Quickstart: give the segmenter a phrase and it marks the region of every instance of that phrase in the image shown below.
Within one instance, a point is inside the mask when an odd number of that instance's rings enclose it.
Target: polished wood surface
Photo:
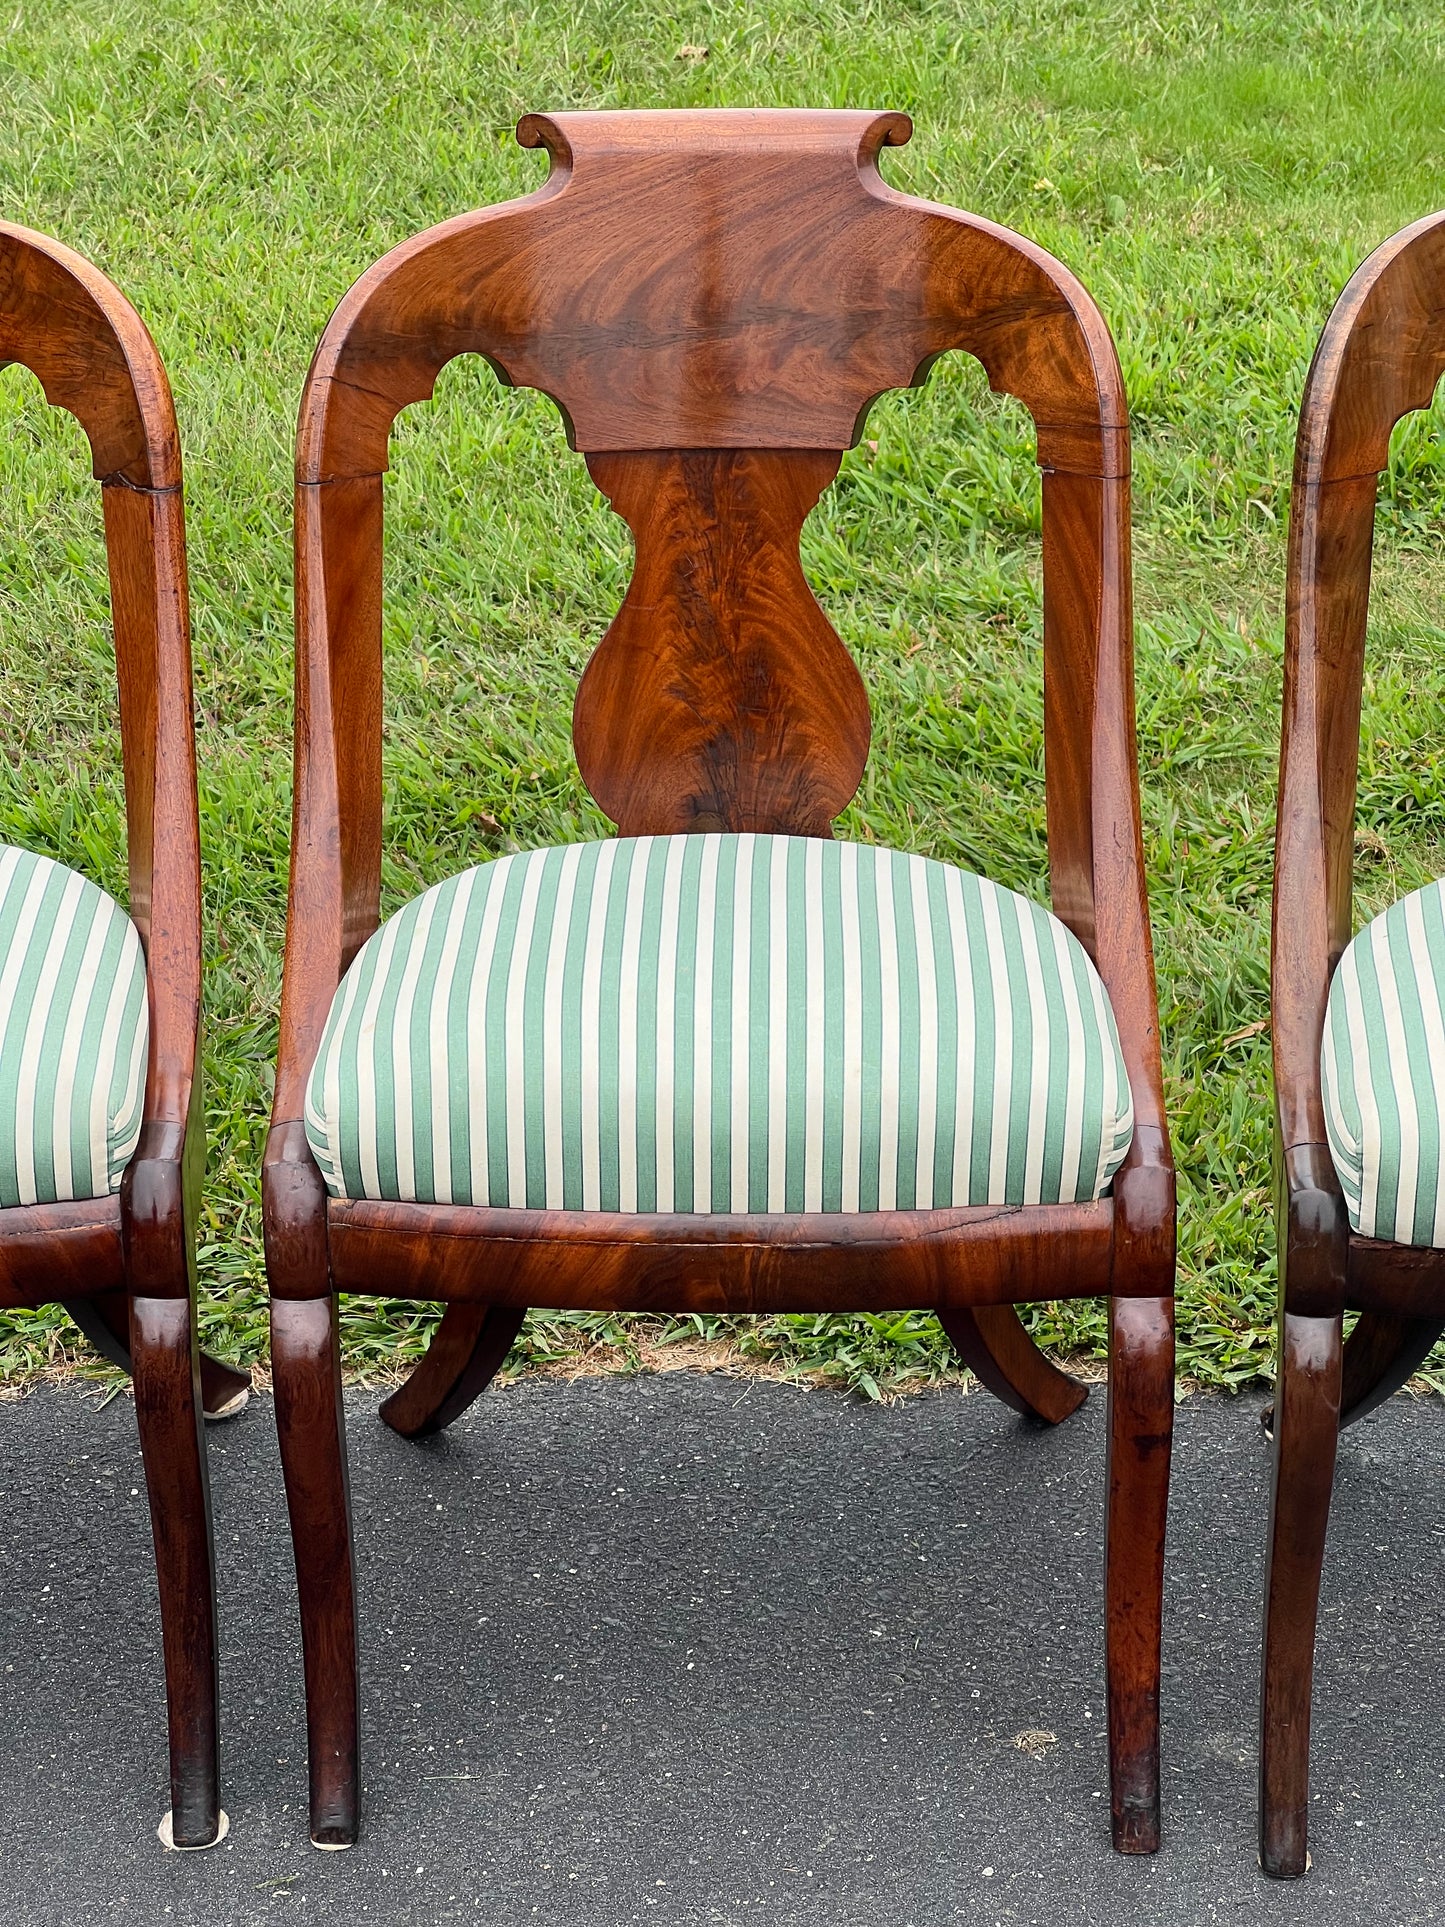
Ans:
[[[1445,1250],[1401,1245],[1349,1234],[1347,1249],[1346,1308],[1388,1316],[1418,1318],[1428,1317],[1445,1306]]]
[[[1113,1277],[1114,1205],[1108,1198],[1093,1204],[1031,1207],[976,1207],[947,1212],[830,1213],[756,1216],[502,1211],[463,1206],[332,1200],[328,1208],[331,1275],[339,1291],[372,1291],[381,1277],[398,1295],[452,1302],[481,1296],[496,1304],[546,1303],[558,1309],[717,1312],[835,1311],[1023,1302],[1046,1274],[1050,1299],[1107,1294]]]
[[[1281,1308],[1278,1380],[1274,1424],[1274,1451],[1262,1669],[1259,1785],[1261,1866],[1274,1878],[1304,1874],[1307,1865],[1308,1757],[1315,1629],[1340,1413],[1341,1317],[1298,1316]]]
[[[501,1369],[525,1320],[525,1305],[501,1306],[473,1300],[450,1304],[426,1353],[405,1381],[380,1407],[380,1418],[402,1436],[419,1437],[438,1433],[469,1407]]]
[[[1042,426],[1048,465],[1094,473],[1127,473],[1127,417],[1109,333],[1079,284],[1040,248],[1005,229],[889,190],[877,170],[880,148],[908,140],[912,126],[901,113],[766,111],[530,114],[517,129],[523,146],[547,148],[552,166],[544,186],[524,199],[461,216],[403,243],[357,281],[332,318],[314,359],[300,418],[297,481],[307,485],[384,471],[391,425],[399,409],[431,395],[439,369],[460,353],[484,354],[513,385],[538,388],[559,404],[576,450],[845,449],[856,440],[869,403],[884,391],[911,386],[940,352],[962,346],[984,363],[996,387],[1020,396]]]
[[[101,1354],[128,1374],[132,1371],[129,1303],[123,1290],[111,1294],[61,1302],[82,1333]],[[205,1416],[210,1419],[230,1416],[239,1410],[249,1396],[252,1383],[250,1373],[229,1366],[201,1351],[199,1355],[200,1382]]]
[[[311,1838],[319,1846],[340,1847],[354,1842],[359,1804],[359,1682],[354,1577],[336,1300],[331,1296],[302,1302],[272,1301],[270,1323],[276,1413],[298,1583],[306,1690]]]
[[[926,1305],[951,1312],[996,1386],[1044,1417],[1076,1403],[1007,1306],[1072,1293],[1134,1299],[1151,1336],[1116,1421],[1114,1558],[1115,1844],[1146,1852],[1157,1838],[1158,1591],[1172,1403],[1160,1371],[1173,1331],[1158,1309],[1173,1296],[1174,1202],[1140,834],[1134,724],[1127,411],[1116,355],[1098,310],[1069,271],[1021,236],[887,187],[877,157],[912,131],[902,114],[766,111],[528,116],[518,138],[550,153],[549,179],[529,197],[449,221],[401,244],[359,279],[324,330],[300,405],[296,476],[296,756],[291,883],[275,1101],[262,1178],[268,1273],[277,1317],[351,1290],[448,1302],[435,1354],[389,1409],[415,1431],[454,1415],[494,1369],[486,1335],[527,1305],[730,1310]],[[829,1219],[621,1217],[328,1201],[302,1129],[304,1087],[339,978],[380,918],[383,479],[392,423],[459,353],[483,354],[507,381],[551,395],[595,481],[634,532],[637,560],[626,598],[583,675],[573,717],[579,770],[602,807],[624,832],[749,828],[825,836],[862,776],[871,726],[861,677],[801,574],[798,531],[880,392],[920,382],[941,352],[976,355],[994,385],[1032,411],[1043,478],[1044,715],[1050,880],[1054,906],[1095,959],[1112,1000],[1133,1096],[1137,1129],[1111,1197],[1094,1205]],[[283,1450],[299,1532],[323,1532],[316,1491],[343,1489],[339,1425],[318,1420]],[[302,1615],[316,1651],[339,1653],[333,1603],[298,1549]],[[326,1826],[355,1834],[335,1806],[355,1767],[325,1780]],[[319,1367],[297,1354],[298,1402],[325,1395]],[[339,1672],[311,1689],[340,1706]]]
[[[590,791],[624,835],[706,831],[777,831],[830,837],[832,821],[853,797],[865,767],[871,727],[867,693],[857,668],[816,601],[803,575],[798,546],[802,523],[838,470],[840,455],[826,451],[684,450],[588,456],[591,476],[635,535],[636,561],[626,600],[586,668],[574,706],[574,738],[579,769]]]
[[[1342,1426],[1364,1416],[1406,1384],[1410,1377],[1424,1364],[1445,1326],[1445,1314],[1416,1318],[1366,1312],[1361,1315],[1343,1348],[1340,1418]]]
[[[945,1333],[971,1371],[988,1390],[1021,1415],[1053,1426],[1072,1414],[1087,1399],[1088,1385],[1059,1370],[1041,1353],[1025,1331],[1012,1304],[940,1308],[938,1317]]]
[[[1306,384],[1297,438],[1288,553],[1285,674],[1272,943],[1272,1029],[1276,1111],[1276,1217],[1282,1323],[1275,1433],[1275,1475],[1262,1698],[1261,1853],[1267,1872],[1288,1877],[1305,1871],[1310,1688],[1316,1603],[1342,1394],[1345,1417],[1361,1416],[1399,1384],[1428,1349],[1428,1325],[1445,1326],[1445,1253],[1410,1250],[1352,1234],[1325,1134],[1319,1058],[1330,980],[1353,931],[1353,856],[1361,701],[1377,484],[1398,419],[1428,404],[1445,366],[1445,214],[1404,229],[1376,251],[1348,283],[1323,332]],[[1341,1360],[1339,1318],[1348,1305],[1365,1314]]]
[[[130,1347],[137,1419],[148,1496],[159,1586],[170,1743],[172,1837],[178,1846],[205,1844],[216,1838],[220,1800],[217,1641],[210,1502],[198,1383],[198,1361],[192,1303],[186,1298],[133,1295],[130,1299]]]
[[[21,363],[39,378],[48,400],[76,415],[89,440],[103,501],[124,768],[131,913],[147,956],[150,1034],[142,1130],[117,1198],[0,1210],[0,1306],[94,1302],[114,1311],[87,1322],[110,1336],[131,1365],[156,1552],[169,1711],[173,1839],[180,1846],[204,1846],[218,1837],[219,1789],[212,1551],[194,1312],[194,1226],[205,1146],[199,1091],[201,896],[187,584],[179,443],[167,378],[144,324],[116,289],[82,258],[43,236],[0,222],[0,363]]]
[[[1106,1690],[1111,1768],[1111,1802],[1114,1845],[1120,1852],[1153,1853],[1159,1848],[1161,1827],[1159,1725],[1166,1513],[1172,1442],[1175,1343],[1173,1297],[1140,1299],[1115,1296],[1110,1303],[1106,1544]]]

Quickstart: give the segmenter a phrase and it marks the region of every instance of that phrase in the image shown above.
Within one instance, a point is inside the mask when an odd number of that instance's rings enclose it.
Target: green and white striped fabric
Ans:
[[[13,847],[0,847],[0,1207],[91,1198],[114,1193],[141,1135],[148,1040],[146,964],[136,929],[119,906],[93,882],[51,860]]]
[[[1445,1247],[1445,943],[1445,883],[1436,882],[1401,899],[1363,928],[1345,950],[1330,987],[1322,1045],[1321,1070],[1327,1137],[1353,1228],[1364,1235],[1416,1246]]]
[[[817,839],[712,833],[577,844],[504,857],[429,889],[384,925],[361,950],[338,989],[308,1086],[305,1129],[333,1195],[539,1208],[683,1213],[840,1211],[1095,1199],[1106,1188],[1132,1137],[1132,1103],[1107,994],[1079,942],[1043,908],[975,876],[914,855]]]

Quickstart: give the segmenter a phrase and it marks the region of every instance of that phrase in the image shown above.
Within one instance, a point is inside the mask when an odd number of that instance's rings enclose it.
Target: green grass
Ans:
[[[98,261],[134,299],[156,336],[176,390],[187,468],[207,904],[207,1081],[211,1147],[202,1259],[207,1342],[249,1360],[265,1350],[257,1181],[275,1042],[289,815],[291,433],[306,362],[332,306],[363,267],[418,227],[538,184],[544,163],[512,142],[515,118],[535,108],[755,103],[904,107],[917,121],[913,145],[884,157],[891,181],[1018,227],[1058,253],[1092,289],[1119,343],[1135,425],[1139,715],[1143,802],[1173,1127],[1182,1180],[1180,1362],[1197,1380],[1233,1386],[1268,1369],[1275,1272],[1268,1202],[1267,918],[1280,677],[1283,546],[1294,415],[1317,332],[1351,269],[1380,238],[1445,201],[1445,18],[1435,4],[1162,8],[1155,0],[865,0],[716,4],[371,5],[285,0],[254,10],[172,0],[12,2],[0,31],[0,213],[54,234]],[[460,362],[398,427],[389,486],[386,908],[467,862],[600,827],[570,755],[571,689],[626,584],[630,540],[566,450],[551,406]],[[1038,489],[1026,419],[954,360],[919,394],[888,398],[804,534],[809,576],[866,673],[877,711],[873,763],[843,829],[952,858],[1037,895],[1046,891],[1039,672]],[[99,510],[79,432],[16,370],[0,375],[0,832],[123,888],[123,838]],[[1361,902],[1370,910],[1441,871],[1443,790],[1431,752],[1443,725],[1439,444],[1420,420],[1398,433],[1381,519],[1361,788]],[[937,1371],[945,1358],[935,1321],[918,1317],[740,1322],[745,1348],[875,1390]],[[381,1371],[421,1348],[429,1313],[358,1301],[345,1323],[351,1366]],[[18,1377],[70,1351],[68,1321],[49,1311],[0,1317],[0,1373]],[[628,1345],[628,1321],[547,1317],[528,1328],[528,1356],[556,1358],[603,1337]],[[1074,1352],[1101,1347],[1099,1308],[1066,1305],[1038,1315],[1041,1336]],[[721,1320],[664,1326],[663,1335],[716,1335]]]

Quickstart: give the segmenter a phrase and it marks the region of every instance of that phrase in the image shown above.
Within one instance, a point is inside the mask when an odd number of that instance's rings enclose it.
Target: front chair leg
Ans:
[[[74,1323],[102,1356],[128,1373],[131,1369],[128,1302],[123,1292],[82,1300],[64,1301],[63,1307]],[[248,1402],[251,1386],[251,1376],[202,1351],[199,1355],[201,1398],[206,1418],[221,1419],[236,1416]]]
[[[271,1336],[276,1413],[298,1585],[306,1688],[312,1841],[320,1847],[339,1848],[355,1843],[359,1822],[359,1688],[353,1566],[336,1301],[334,1297],[296,1301],[272,1299]]]
[[[1297,1316],[1282,1314],[1274,1438],[1274,1455],[1261,1693],[1260,1860],[1266,1874],[1283,1878],[1304,1874],[1307,1863],[1308,1752],[1315,1629],[1339,1426],[1342,1373],[1342,1318]]]
[[[129,1344],[139,1435],[150,1506],[157,1569],[167,1692],[171,1780],[171,1840],[177,1848],[213,1845],[219,1834],[218,1696],[214,1574],[209,1497],[192,1308],[188,1299],[136,1297],[131,1298]]]
[[[1113,1845],[1120,1854],[1146,1854],[1158,1851],[1160,1830],[1159,1702],[1165,1529],[1172,1436],[1174,1380],[1174,1305],[1168,1298],[1110,1300],[1106,1557],[1106,1662]]]

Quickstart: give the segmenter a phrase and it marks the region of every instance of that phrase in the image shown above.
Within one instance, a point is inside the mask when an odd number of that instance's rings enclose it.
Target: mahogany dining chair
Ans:
[[[1260,1855],[1267,1874],[1292,1877],[1306,1871],[1309,1731],[1315,1628],[1338,1431],[1396,1391],[1426,1358],[1445,1322],[1445,882],[1405,896],[1353,935],[1353,863],[1360,722],[1377,487],[1396,422],[1429,404],[1445,365],[1445,213],[1427,218],[1386,241],[1355,273],[1328,319],[1307,378],[1297,438],[1289,535],[1284,696],[1273,921],[1272,1019],[1276,1114],[1276,1219],[1279,1260],[1279,1345],[1261,1710]],[[1342,1334],[1345,1311],[1360,1313],[1347,1342]]]
[[[1037,1352],[1013,1306],[1057,1298],[1109,1298],[1106,1646],[1114,1846],[1141,1854],[1158,1847],[1160,1607],[1173,1400],[1174,1177],[1166,1124],[1134,755],[1128,414],[1112,338],[1081,284],[1035,244],[987,222],[892,191],[879,176],[879,150],[911,135],[903,114],[771,110],[528,115],[517,138],[550,154],[549,179],[527,198],[466,214],[403,242],[359,279],[325,328],[301,400],[296,471],[297,775],[279,1060],[263,1187],[276,1403],[301,1602],[314,1841],[349,1844],[359,1828],[357,1642],[337,1323],[338,1292],[445,1303],[432,1347],[381,1413],[403,1435],[432,1432],[461,1414],[502,1364],[528,1306],[740,1313],[930,1307],[980,1379],[1018,1411],[1057,1423],[1086,1391]],[[504,857],[435,886],[381,926],[383,481],[392,422],[463,352],[553,399],[593,479],[636,537],[634,578],[579,684],[572,727],[580,773],[620,837]],[[1054,913],[949,865],[831,838],[865,768],[871,719],[863,681],[801,573],[799,532],[882,391],[920,384],[935,357],[957,348],[1032,412],[1043,479],[1043,640],[1048,844]]]
[[[214,1583],[202,1402],[216,1415],[240,1409],[250,1378],[196,1352],[194,1224],[205,1150],[199,1076],[201,917],[198,818],[180,454],[171,393],[153,341],[133,308],[93,266],[54,240],[0,222],[0,366],[19,363],[37,377],[49,403],[73,413],[87,435],[102,496],[118,683],[129,866],[129,914],[84,875],[42,855],[0,846],[0,1309],[60,1303],[102,1352],[131,1371],[157,1564],[169,1725],[171,1808],[160,1829],[169,1845],[201,1848],[220,1838]]]

